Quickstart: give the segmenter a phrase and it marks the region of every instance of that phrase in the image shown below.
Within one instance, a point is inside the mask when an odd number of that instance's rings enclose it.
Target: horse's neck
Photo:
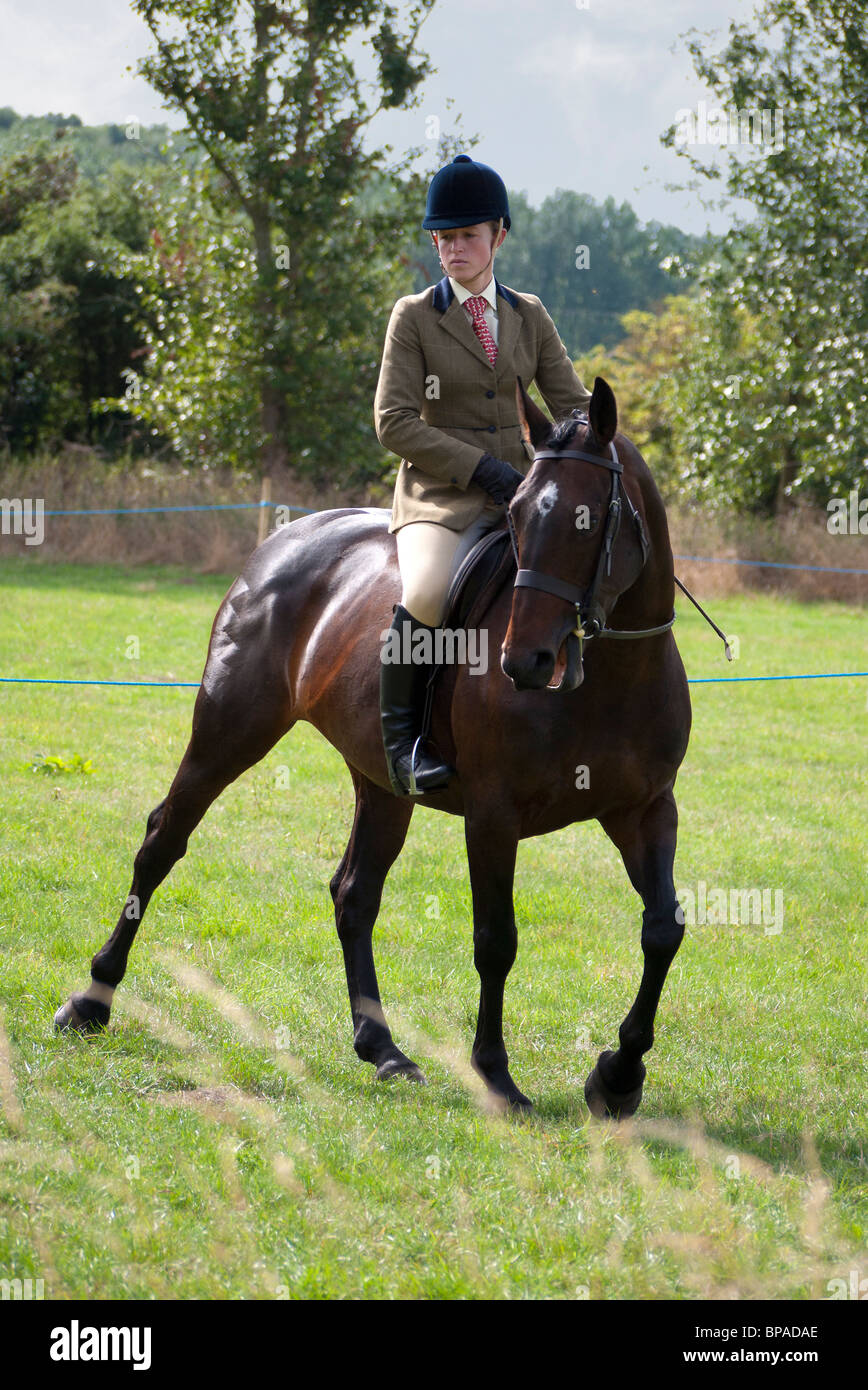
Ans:
[[[665,509],[658,490],[649,474],[650,488],[639,487],[642,504],[643,522],[649,547],[647,560],[634,582],[619,595],[611,611],[611,626],[643,628],[665,622],[672,615],[674,600],[674,564]]]

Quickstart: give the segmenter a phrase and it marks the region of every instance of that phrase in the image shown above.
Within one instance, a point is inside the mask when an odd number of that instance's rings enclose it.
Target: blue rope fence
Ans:
[[[707,557],[688,555],[673,555],[676,560],[690,561],[701,563],[736,565],[786,570],[803,570],[801,571],[841,574],[868,575],[868,570],[855,568],[842,568],[825,566],[797,564],[756,560],[748,560],[737,558]]]
[[[259,509],[282,506],[288,511],[310,515],[315,514],[317,509],[304,508],[290,504],[281,504],[266,500],[257,502],[228,504],[213,504],[125,508],[50,510],[44,511],[43,516],[137,515],[160,513],[197,512]]]
[[[0,683],[128,687],[187,688],[199,689],[201,682],[161,681],[120,681],[89,679],[34,678],[0,677]],[[725,683],[735,683],[819,679],[840,679],[868,677],[868,671],[860,672],[843,672],[775,675],[746,677],[688,678],[688,684]]]
[[[53,510],[44,511],[44,516],[64,517],[69,516],[141,515],[164,513],[183,513],[240,510],[258,510],[283,506],[287,511],[307,515],[316,514],[317,509],[300,507],[293,504],[283,504],[263,499],[258,502],[147,507]],[[868,576],[868,569],[850,568],[798,564],[727,557],[711,557],[677,554],[674,559],[707,564],[719,564],[785,570],[799,570],[809,572]]]
[[[184,688],[199,688],[201,682],[158,681],[120,681],[88,679],[42,678],[28,678],[0,677],[0,683],[93,686]]]

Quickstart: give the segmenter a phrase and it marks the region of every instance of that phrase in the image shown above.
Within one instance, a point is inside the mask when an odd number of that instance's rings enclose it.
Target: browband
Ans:
[[[547,449],[536,451],[534,457],[534,462],[539,459],[553,459],[572,458],[585,460],[608,469],[613,472],[619,474],[623,472],[623,465],[619,460],[613,443],[612,448],[614,457],[610,460],[581,450],[557,450]]]

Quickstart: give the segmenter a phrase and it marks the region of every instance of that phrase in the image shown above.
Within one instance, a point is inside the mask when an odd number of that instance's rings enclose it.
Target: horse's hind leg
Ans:
[[[417,1081],[425,1080],[418,1066],[396,1047],[382,1010],[372,948],[372,932],[380,907],[383,885],[390,868],[404,844],[413,809],[412,798],[400,798],[380,788],[351,768],[356,792],[356,807],[350,842],[330,885],[335,907],[336,926],[343,951],[353,1023],[355,1052],[362,1060],[374,1064],[379,1080],[401,1075]]]
[[[684,935],[683,917],[676,898],[673,877],[677,830],[677,811],[671,788],[641,811],[600,819],[604,829],[621,852],[629,877],[644,903],[641,940],[644,962],[641,984],[635,1001],[619,1030],[619,1050],[602,1052],[585,1086],[585,1099],[593,1115],[617,1118],[633,1115],[640,1103],[646,1070],[641,1056],[653,1046],[655,1016],[666,975]]]
[[[193,734],[166,798],[149,815],[144,840],[136,856],[130,891],[112,934],[91,961],[92,983],[83,994],[74,994],[55,1014],[55,1027],[85,1032],[97,1030],[108,1023],[113,994],[124,975],[129,953],[142,916],[155,890],[186,851],[189,837],[217,796],[245,770],[261,759],[294,722],[279,707],[251,706],[248,696],[245,710],[233,699],[215,700],[200,690],[194,711]]]

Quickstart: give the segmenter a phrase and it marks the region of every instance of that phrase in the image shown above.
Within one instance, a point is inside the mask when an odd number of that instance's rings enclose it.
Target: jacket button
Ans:
[[[489,425],[491,426],[487,427],[489,433],[494,433],[497,431],[497,427],[494,425]]]
[[[495,394],[494,390],[487,390],[486,395],[488,399],[494,398]]]

